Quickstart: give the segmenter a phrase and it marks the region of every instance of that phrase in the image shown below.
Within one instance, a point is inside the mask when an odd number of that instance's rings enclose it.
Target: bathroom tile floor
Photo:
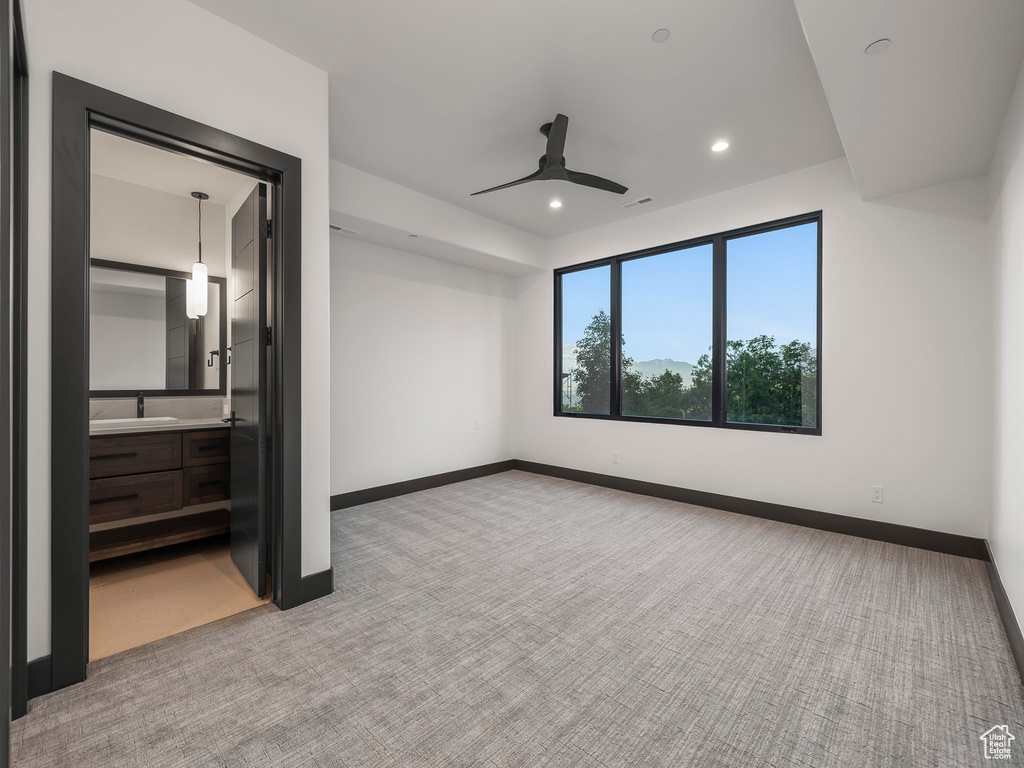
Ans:
[[[90,619],[89,660],[94,661],[266,604],[267,600],[256,597],[231,561],[227,534],[202,540],[93,563],[90,570]]]

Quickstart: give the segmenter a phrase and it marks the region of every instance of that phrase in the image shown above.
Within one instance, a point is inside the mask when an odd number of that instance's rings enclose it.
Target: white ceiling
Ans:
[[[866,200],[987,173],[1005,114],[1024,56],[1024,0],[794,0],[860,192]],[[884,36],[893,40],[887,52],[873,56],[864,55],[865,46]]]
[[[90,290],[97,291],[148,296],[163,296],[165,292],[166,277],[122,270],[101,268],[93,266],[90,270]]]
[[[191,0],[197,4],[329,72],[331,156],[351,166],[542,237],[557,237],[847,155],[862,197],[870,199],[986,174],[1024,54],[1024,0],[589,0],[478,2],[467,0],[349,0],[342,4],[331,0]],[[608,177],[631,188],[623,197],[561,182],[534,183],[473,198],[470,193],[531,174],[545,146],[537,128],[558,112],[571,118],[565,154],[570,168]],[[863,48],[882,36],[894,40],[887,53],[866,57]],[[623,202],[653,196],[655,204],[626,211]],[[719,137],[732,142],[727,152],[716,155],[708,147]],[[661,27],[672,31],[668,42],[655,45],[650,35]],[[546,205],[555,196],[565,203],[558,211]]]
[[[90,173],[189,198],[192,191],[203,191],[210,195],[210,204],[225,205],[241,192],[250,190],[254,184],[254,179],[199,159],[174,153],[93,129],[90,138]]]
[[[511,277],[521,277],[542,271],[536,267],[450,242],[435,239],[422,235],[412,235],[406,231],[339,212],[331,212],[332,235],[341,238],[354,238],[399,250],[415,253],[439,260],[460,264]],[[349,232],[333,230],[333,225],[347,228]]]
[[[595,3],[590,0],[518,0],[514,2],[335,0],[192,0],[197,4],[329,72],[331,157],[368,172],[543,237],[559,236],[840,157],[842,148],[792,0],[643,0]],[[560,182],[535,183],[474,198],[469,193],[533,173],[545,144],[537,129],[559,111],[571,118],[565,154],[569,168],[608,177],[631,188],[623,197]],[[627,211],[620,204],[645,196],[656,197],[655,205]],[[720,155],[709,152],[710,143],[724,136],[732,147]],[[662,26],[672,31],[668,42],[655,45],[650,35]],[[565,202],[557,212],[546,205],[555,195]]]

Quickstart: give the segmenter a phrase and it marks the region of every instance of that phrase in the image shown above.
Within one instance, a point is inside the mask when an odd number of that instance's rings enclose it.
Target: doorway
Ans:
[[[268,415],[252,412],[267,401],[253,384],[255,310],[264,306],[253,298],[269,294],[270,232],[266,230],[268,186],[250,176],[94,128],[90,133],[89,406],[89,661],[93,661],[266,604],[270,576],[265,555],[267,537],[254,490],[265,473],[266,454],[255,449],[254,435],[266,430]],[[201,268],[203,286],[194,285],[193,267]]]
[[[125,507],[137,510],[143,497],[149,502],[132,523],[151,524],[149,539],[159,538],[170,513],[180,513],[186,499],[201,515],[203,505],[229,506],[230,560],[259,598],[270,580],[269,598],[282,610],[300,603],[300,275],[301,166],[299,159],[55,72],[53,84],[52,294],[51,553],[52,602],[51,689],[83,681],[89,656],[90,558],[96,554],[95,533],[114,529]],[[265,201],[269,221],[259,239],[265,261],[248,270],[254,281],[249,300],[264,310],[250,315],[267,323],[251,330],[251,353],[266,385],[254,387],[241,377],[237,386],[199,376],[196,369],[241,367],[233,341],[245,339],[246,328],[232,327],[235,337],[229,346],[227,328],[214,330],[209,310],[199,315],[206,335],[195,356],[181,345],[195,330],[195,317],[178,326],[169,319],[187,305],[197,315],[195,298],[181,291],[184,275],[171,264],[140,271],[145,276],[162,280],[166,344],[162,347],[163,389],[153,379],[124,390],[110,382],[92,387],[90,338],[91,228],[96,224],[91,207],[93,148],[99,134],[186,158],[253,179],[256,197]],[[159,419],[145,414],[146,400],[191,399],[186,382],[232,403],[219,426],[146,421],[142,428],[125,431],[126,425],[115,425],[116,435],[89,430],[94,400],[134,404],[125,421]],[[254,467],[236,467],[229,451],[240,431],[256,435]],[[224,293],[213,293],[222,308],[231,304],[226,290],[242,272],[225,264]],[[205,492],[224,480],[230,474],[230,504]],[[128,271],[111,258],[97,268],[123,273],[107,280],[125,282]],[[192,286],[201,284],[193,271]],[[118,348],[105,350],[117,358]]]

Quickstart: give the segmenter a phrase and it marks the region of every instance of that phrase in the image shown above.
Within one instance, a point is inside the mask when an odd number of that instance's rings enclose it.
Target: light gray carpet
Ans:
[[[265,607],[92,664],[86,683],[38,700],[13,729],[14,766],[314,766],[673,766],[976,766],[985,764],[978,736],[994,724],[1008,724],[1024,753],[1024,693],[980,562],[807,529],[521,473],[511,472],[335,513],[331,524],[336,594],[286,613]]]

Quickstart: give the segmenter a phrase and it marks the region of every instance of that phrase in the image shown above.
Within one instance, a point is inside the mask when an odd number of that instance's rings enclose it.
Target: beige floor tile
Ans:
[[[247,595],[242,594],[231,585],[225,589],[220,590],[201,601],[194,601],[180,606],[180,611],[185,622],[191,627],[200,626],[243,611],[263,605],[266,601],[258,598],[251,594]]]
[[[90,662],[176,634],[190,628],[183,615],[176,610],[167,612],[136,621],[127,621],[116,624],[108,622],[90,622]]]
[[[95,660],[265,604],[267,600],[256,597],[232,562],[226,536],[100,562],[92,565],[90,581],[90,660]]]

